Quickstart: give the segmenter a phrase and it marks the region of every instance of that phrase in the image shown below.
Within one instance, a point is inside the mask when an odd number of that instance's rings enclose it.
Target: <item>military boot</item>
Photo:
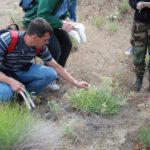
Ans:
[[[136,91],[140,91],[142,86],[144,73],[140,73],[136,74],[136,80],[134,86]]]

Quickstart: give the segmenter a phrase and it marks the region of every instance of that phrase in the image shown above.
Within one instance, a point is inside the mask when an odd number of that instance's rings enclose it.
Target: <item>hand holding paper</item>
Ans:
[[[69,23],[73,26],[73,30],[69,32],[70,35],[74,37],[77,41],[79,43],[83,43],[87,42],[86,34],[85,33],[85,29],[84,25],[80,23],[71,22]]]

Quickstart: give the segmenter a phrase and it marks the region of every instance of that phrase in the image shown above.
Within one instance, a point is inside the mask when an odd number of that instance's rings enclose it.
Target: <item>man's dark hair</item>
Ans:
[[[51,36],[53,34],[53,30],[51,26],[45,19],[41,18],[37,18],[31,21],[27,30],[27,34],[30,35],[36,35],[41,38],[42,37],[43,37],[46,32],[50,32],[49,33]]]

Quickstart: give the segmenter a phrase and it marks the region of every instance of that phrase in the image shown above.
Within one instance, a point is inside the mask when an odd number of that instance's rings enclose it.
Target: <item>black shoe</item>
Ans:
[[[135,91],[140,91],[142,86],[142,79],[138,78],[137,77],[135,84],[134,83]]]

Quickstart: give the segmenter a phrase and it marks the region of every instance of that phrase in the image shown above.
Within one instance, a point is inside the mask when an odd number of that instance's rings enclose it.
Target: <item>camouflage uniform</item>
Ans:
[[[138,91],[140,90],[142,85],[144,72],[145,72],[145,65],[146,67],[145,59],[147,52],[150,56],[150,8],[144,7],[146,8],[143,8],[139,11],[137,8],[138,3],[142,1],[145,2],[150,2],[150,0],[129,0],[129,3],[131,7],[135,10],[134,16],[134,20],[132,28],[131,42],[132,46],[134,59],[133,62],[135,66],[134,70],[136,75],[135,89]],[[148,62],[148,67],[150,73],[150,62]],[[149,76],[149,81],[150,79],[150,74]]]
[[[134,70],[137,76],[138,75],[143,74],[145,72],[145,68],[146,64],[145,63],[145,58],[148,51],[148,54],[150,54],[150,23],[143,23],[134,21],[132,28],[131,42],[133,49],[133,54],[134,58],[133,62],[135,66],[135,69]],[[150,69],[150,63],[149,61],[148,65],[149,71]]]

